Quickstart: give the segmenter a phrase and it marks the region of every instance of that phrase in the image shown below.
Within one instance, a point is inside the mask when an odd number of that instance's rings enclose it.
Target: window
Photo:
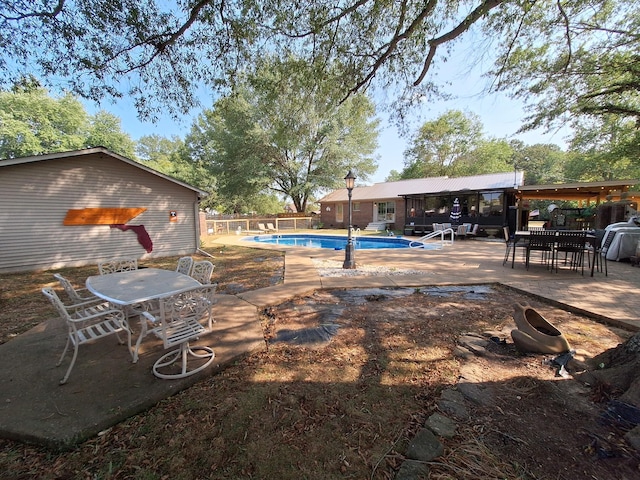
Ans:
[[[344,221],[343,214],[343,210],[344,208],[342,204],[336,204],[336,222],[342,222]]]
[[[494,216],[498,216],[502,215],[503,211],[503,192],[487,192],[480,194],[479,209],[479,214],[484,217]]]
[[[448,214],[449,210],[449,198],[444,196],[439,196],[437,197],[430,197],[426,198],[425,207],[425,213],[427,216],[436,215]]]
[[[395,222],[395,202],[378,202],[377,217],[377,221],[384,221]]]
[[[352,203],[353,209],[353,211],[360,211],[360,202],[354,202]]]

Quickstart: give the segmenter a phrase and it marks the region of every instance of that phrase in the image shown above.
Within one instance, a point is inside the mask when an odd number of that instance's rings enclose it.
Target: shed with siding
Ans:
[[[147,258],[192,254],[199,248],[199,201],[207,193],[101,147],[5,160],[0,160],[0,272],[24,271],[94,264],[109,258],[136,258],[141,261]],[[113,214],[129,212],[135,216],[118,218]],[[128,230],[122,225],[135,226],[135,230]],[[112,222],[118,224],[120,228],[111,227]],[[149,235],[145,242],[144,231]]]

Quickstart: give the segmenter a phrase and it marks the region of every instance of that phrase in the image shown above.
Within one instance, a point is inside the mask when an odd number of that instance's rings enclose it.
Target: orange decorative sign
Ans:
[[[148,209],[140,207],[134,208],[115,208],[96,208],[74,209],[68,210],[62,225],[100,225],[125,224]]]

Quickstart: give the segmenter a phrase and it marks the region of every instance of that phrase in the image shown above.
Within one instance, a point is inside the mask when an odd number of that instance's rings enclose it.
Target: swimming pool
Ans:
[[[279,234],[277,235],[263,235],[247,237],[244,240],[252,242],[288,246],[306,247],[342,250],[346,247],[347,241],[347,236],[316,235],[312,234]],[[410,240],[394,237],[353,237],[355,249],[388,249],[409,248]]]

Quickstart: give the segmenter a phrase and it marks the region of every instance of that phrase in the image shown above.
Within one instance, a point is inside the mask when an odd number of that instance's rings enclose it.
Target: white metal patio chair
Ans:
[[[212,348],[207,346],[190,346],[189,342],[211,331],[213,320],[212,312],[216,285],[208,285],[195,288],[160,299],[160,309],[158,314],[154,315],[149,312],[143,312],[142,316],[148,321],[142,324],[142,336],[152,333],[162,340],[165,349],[177,347],[159,358],[153,365],[153,374],[159,378],[166,379],[183,378],[194,374],[209,366],[214,360],[215,354]],[[152,329],[148,331],[148,325],[153,325]]]
[[[69,298],[76,304],[89,301],[101,301],[100,298],[92,294],[85,288],[80,288],[78,289],[74,288],[70,281],[61,275],[59,274],[53,274],[54,278],[56,278],[62,287]]]
[[[186,257],[181,257],[178,261],[176,271],[180,273],[182,273],[186,275],[190,275],[192,267],[194,262],[192,257],[188,256],[184,256]]]
[[[191,271],[190,276],[199,282],[204,285],[211,283],[211,277],[215,266],[209,261],[204,260],[194,262]]]
[[[111,335],[116,335],[120,344],[124,343],[118,334],[122,332],[127,334],[129,351],[133,358],[133,352],[131,346],[131,331],[122,310],[114,309],[106,302],[99,303],[91,302],[85,302],[85,304],[76,304],[69,306],[64,305],[52,288],[43,288],[41,292],[48,298],[68,327],[67,340],[64,350],[56,366],[60,366],[69,347],[73,343],[74,351],[70,364],[60,384],[66,383],[77,358],[78,346]]]
[[[101,275],[113,273],[120,272],[136,270],[138,269],[137,259],[116,259],[102,262],[98,264],[98,268]]]

